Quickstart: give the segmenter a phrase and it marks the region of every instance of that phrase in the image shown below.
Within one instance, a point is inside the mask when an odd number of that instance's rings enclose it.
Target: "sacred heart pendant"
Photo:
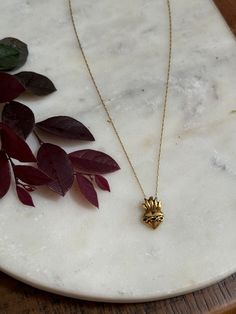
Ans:
[[[149,199],[144,198],[144,202],[142,205],[145,210],[145,212],[143,216],[143,222],[152,228],[155,229],[159,226],[164,219],[164,215],[161,210],[161,201],[158,201],[157,198],[149,197]]]

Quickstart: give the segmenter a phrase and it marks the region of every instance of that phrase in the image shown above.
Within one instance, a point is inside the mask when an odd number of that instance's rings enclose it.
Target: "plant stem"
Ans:
[[[33,133],[38,141],[38,142],[40,146],[44,143],[39,136],[35,130],[34,129]]]
[[[18,185],[18,179],[15,175],[14,168],[15,165],[11,158],[8,156],[8,159],[11,165],[14,177],[16,186]]]

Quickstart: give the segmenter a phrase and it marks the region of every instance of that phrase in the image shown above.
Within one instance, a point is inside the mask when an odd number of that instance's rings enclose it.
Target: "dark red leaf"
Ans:
[[[16,77],[7,73],[1,72],[0,73],[0,103],[2,103],[10,101],[16,98],[25,91],[25,89],[23,85],[15,78]]]
[[[16,185],[16,189],[19,200],[25,205],[34,207],[34,204],[31,196],[28,191],[26,191],[23,187],[17,186]]]
[[[102,176],[100,175],[95,175],[95,181],[99,188],[103,190],[111,192],[110,191],[110,189],[108,181]]]
[[[102,152],[94,150],[88,149],[84,149],[86,150],[80,150],[70,153],[69,156],[75,168],[81,172],[90,173],[106,173],[113,172],[120,169],[119,165],[117,164],[115,160],[108,155]]]
[[[8,159],[5,153],[6,152],[0,151],[0,198],[1,198],[8,192],[10,185],[11,180],[10,169]]]
[[[52,181],[52,178],[51,178],[39,169],[36,168],[31,166],[23,165],[18,165],[14,166],[14,172],[16,177],[22,181],[28,184],[33,185],[43,185],[47,184]]]
[[[30,148],[26,142],[20,137],[8,126],[6,124],[0,123],[1,137],[2,145],[2,149],[6,152],[8,156],[18,160],[22,162],[35,162],[36,160]]]
[[[42,130],[54,135],[65,138],[69,139],[73,139],[90,141],[94,141],[94,137],[93,136],[87,128],[80,122],[73,118],[66,116],[56,116],[47,119],[43,121],[36,124],[37,127]]]
[[[91,181],[89,180],[84,176],[78,173],[76,175],[77,182],[80,190],[83,195],[90,203],[98,208],[99,206],[98,201],[97,194]]]
[[[56,89],[54,85],[50,79],[45,76],[42,75],[34,72],[33,72],[26,71],[15,74],[15,76],[21,84],[25,87],[26,91],[36,95],[41,96],[47,95],[55,91],[56,91]]]
[[[68,190],[69,190],[73,183],[73,167],[68,156],[64,150],[58,146],[53,144],[48,143],[44,143],[40,148],[37,155],[38,164],[39,168],[43,171],[50,177],[54,180],[47,185],[55,192],[59,194],[64,196]]]
[[[15,101],[11,101],[11,102],[5,105],[2,114],[2,121],[9,126],[21,137],[26,139],[27,137],[31,132],[34,126],[35,120],[34,115],[31,109],[24,105],[20,103]]]

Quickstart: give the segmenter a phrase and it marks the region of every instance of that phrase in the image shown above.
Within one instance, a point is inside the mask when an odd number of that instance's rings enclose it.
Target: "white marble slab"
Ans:
[[[236,108],[236,91],[235,87],[236,57],[235,40],[211,0],[172,0],[174,35],[173,62],[160,183],[160,196],[162,200],[166,219],[159,229],[152,231],[140,223],[142,212],[139,207],[142,197],[130,169],[99,102],[85,67],[72,30],[67,2],[62,0],[12,0],[0,2],[0,37],[12,36],[17,37],[28,43],[31,57],[23,69],[37,71],[51,77],[59,91],[46,98],[23,99],[34,111],[38,120],[57,114],[72,115],[90,127],[97,140],[94,144],[62,143],[67,151],[87,147],[102,150],[114,156],[121,166],[121,171],[108,176],[112,189],[111,193],[99,193],[100,210],[92,209],[80,200],[75,189],[62,200],[49,192],[46,199],[42,192],[34,193],[35,209],[22,206],[17,200],[13,190],[0,203],[0,269],[34,286],[61,294],[87,299],[123,302],[131,302],[163,298],[191,291],[210,284],[236,271],[236,235],[235,231],[236,211],[236,115],[230,112]],[[155,176],[152,170],[155,165],[155,152],[160,130],[160,123],[167,59],[167,12],[164,0],[99,0],[73,0],[76,23],[80,33],[82,42],[99,86],[107,102],[146,191],[153,193]]]

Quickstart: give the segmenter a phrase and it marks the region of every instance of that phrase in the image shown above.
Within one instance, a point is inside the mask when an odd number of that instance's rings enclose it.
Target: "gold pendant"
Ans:
[[[143,216],[143,222],[151,227],[151,228],[156,229],[161,223],[164,219],[164,215],[162,211],[161,210],[161,201],[158,201],[157,198],[149,197],[149,199],[144,198],[144,202],[142,205],[145,210],[145,212]]]

